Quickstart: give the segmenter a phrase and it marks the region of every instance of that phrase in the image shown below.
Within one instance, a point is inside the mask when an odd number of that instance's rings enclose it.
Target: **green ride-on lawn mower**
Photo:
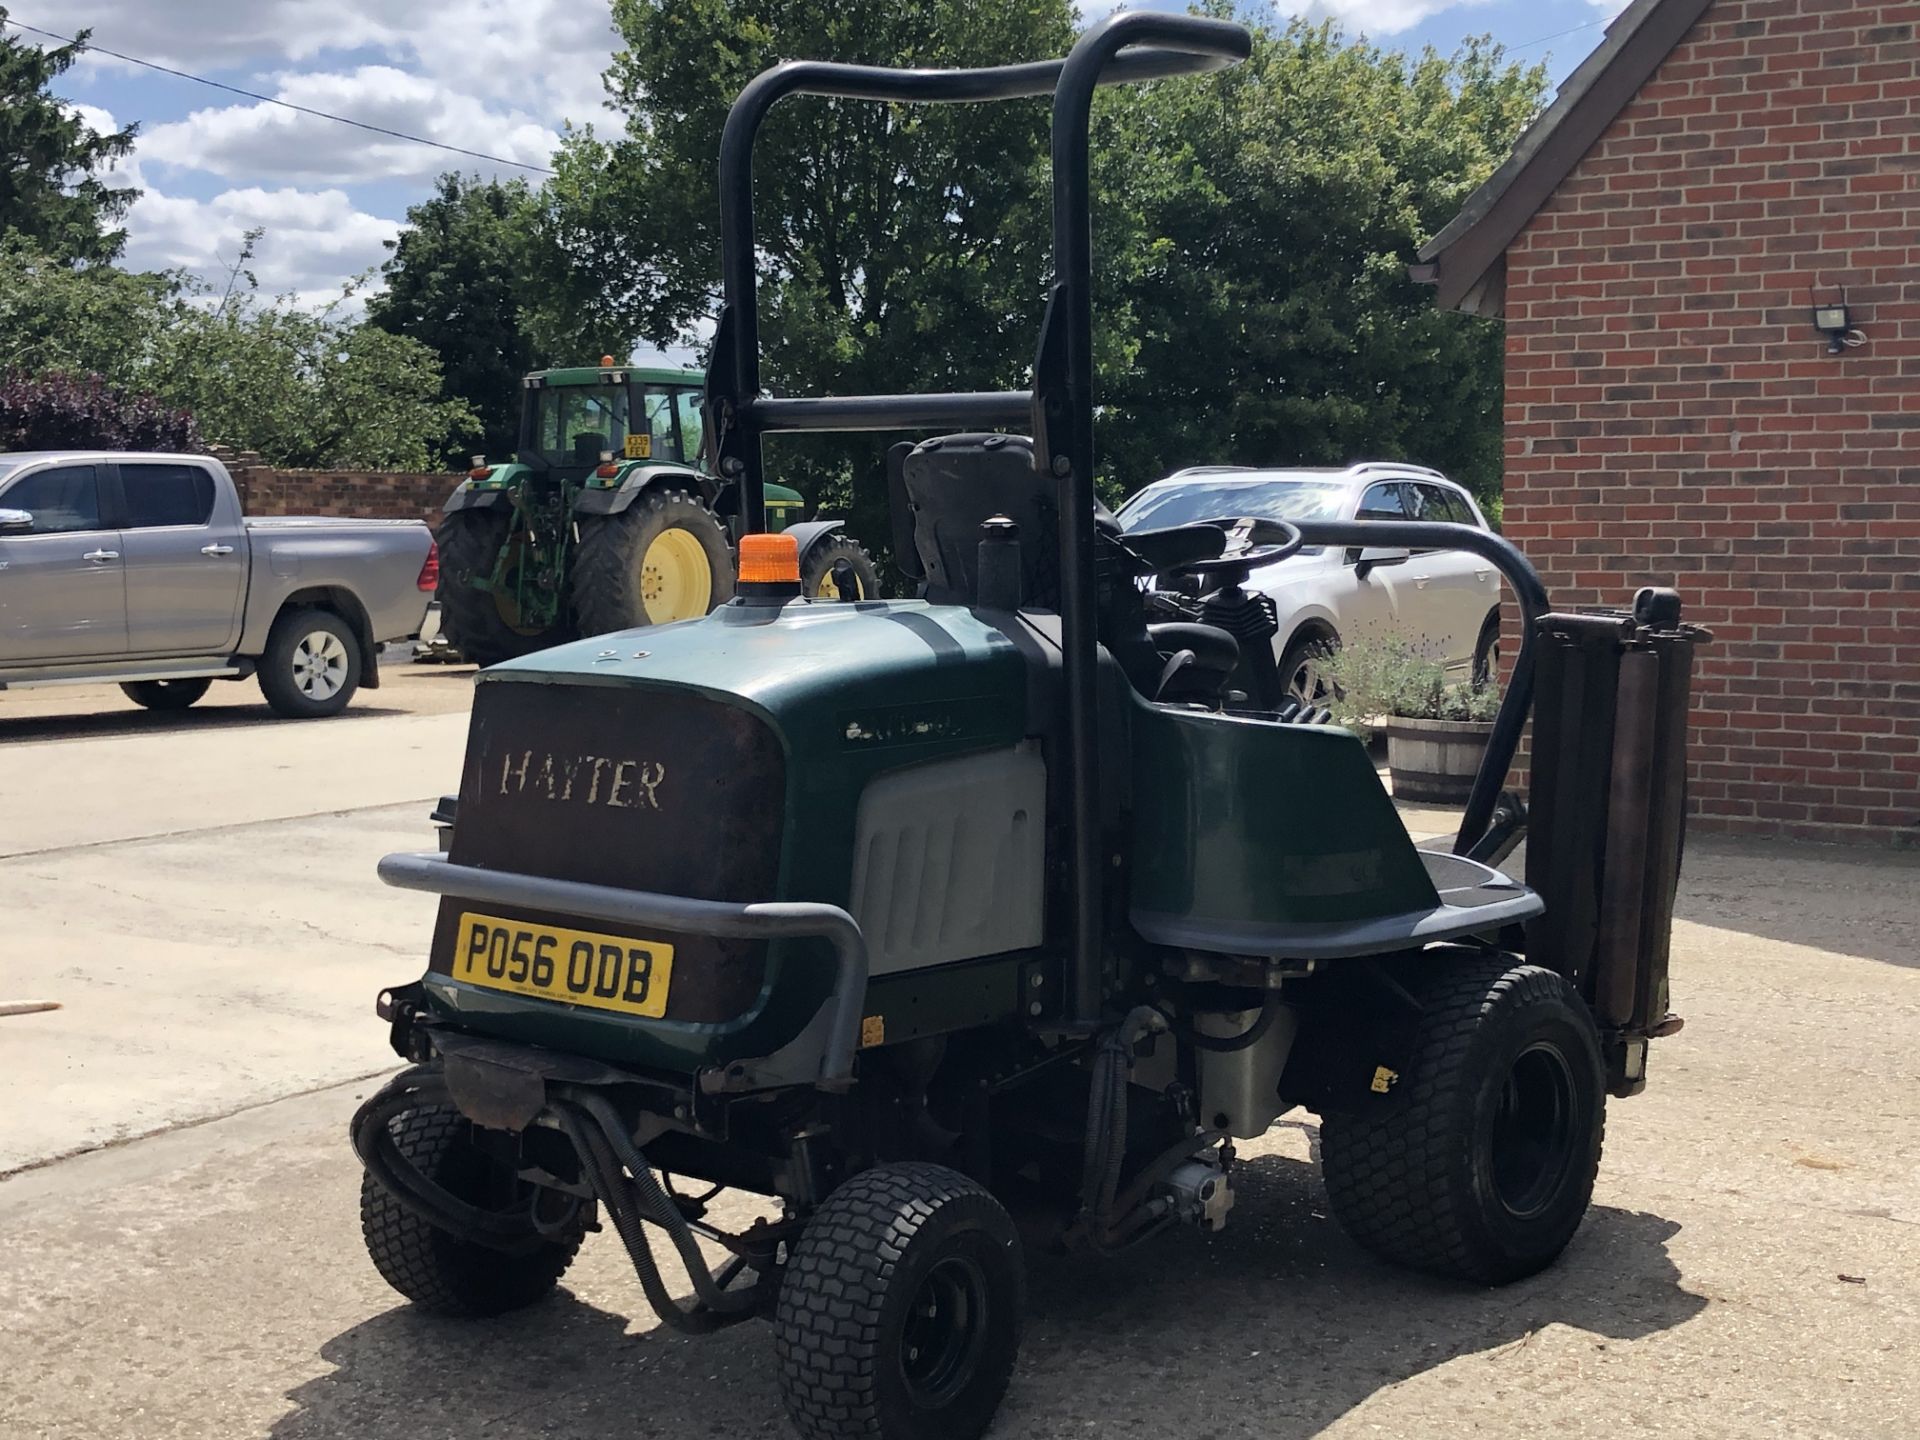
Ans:
[[[441,634],[463,657],[487,666],[579,637],[702,616],[733,596],[735,547],[742,530],[737,486],[701,471],[703,378],[700,371],[622,366],[607,355],[598,367],[550,369],[524,377],[520,447],[514,461],[489,465],[481,455],[447,503],[439,529]],[[803,497],[787,487],[766,485],[763,510],[772,527],[791,531],[800,545],[809,595],[870,599],[881,593],[873,561],[834,519],[799,523]]]
[[[1606,1099],[1642,1088],[1650,1040],[1667,1032],[1667,940],[1681,844],[1690,630],[1671,592],[1643,591],[1632,613],[1553,615],[1531,565],[1503,538],[1448,524],[1223,522],[1123,534],[1095,500],[1087,117],[1095,85],[1211,70],[1248,54],[1246,30],[1214,19],[1133,12],[1092,27],[1065,60],[950,73],[791,62],[752,81],[727,120],[720,157],[725,300],[703,413],[744,522],[740,593],[705,618],[548,650],[480,677],[461,790],[440,852],[387,857],[383,879],[443,896],[425,977],[379,997],[405,1069],[355,1115],[366,1242],[379,1272],[420,1306],[457,1316],[501,1313],[547,1293],[591,1229],[610,1222],[661,1322],[688,1333],[769,1317],[781,1390],[806,1437],[976,1437],[988,1427],[1016,1364],[1028,1247],[1112,1255],[1179,1224],[1219,1230],[1232,1206],[1234,1149],[1298,1105],[1319,1113],[1325,1187],[1347,1233],[1385,1259],[1478,1285],[1512,1281],[1550,1264],[1576,1233],[1596,1183]],[[996,100],[1053,94],[1054,279],[1029,392],[798,398],[760,394],[750,164],[754,135],[774,103],[798,93],[900,103]],[[1489,752],[1451,851],[1415,848],[1358,737],[1286,702],[1272,662],[1273,612],[1241,585],[1250,569],[1303,544],[1469,549],[1502,569],[1521,612],[1521,642]],[[853,601],[804,595],[793,540],[764,530],[763,434],[851,429],[959,432],[895,447],[888,470],[899,554],[923,583],[919,600]],[[724,1231],[695,1185],[767,1196],[761,1220]],[[1532,714],[1532,809],[1501,786]],[[1150,612],[1146,581],[1180,579],[1191,613]],[[686,1269],[691,1296],[661,1274],[658,1236]],[[1527,885],[1494,869],[1527,836]]]

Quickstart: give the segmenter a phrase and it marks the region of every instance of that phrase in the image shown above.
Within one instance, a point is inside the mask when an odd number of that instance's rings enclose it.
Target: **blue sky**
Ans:
[[[566,123],[612,128],[599,75],[615,42],[603,0],[13,0],[1,0],[16,21],[64,34],[89,25],[98,45],[286,100],[514,160],[543,164]],[[222,276],[249,227],[266,228],[252,267],[264,287],[319,303],[349,278],[379,263],[409,204],[423,197],[445,168],[538,175],[381,137],[96,55],[70,70],[58,89],[98,124],[140,122],[140,141],[126,174],[145,191],[129,218],[128,264]],[[1467,35],[1489,32],[1527,61],[1545,60],[1556,84],[1601,40],[1605,22],[1625,0],[1279,0],[1280,12],[1332,16],[1349,32],[1395,48],[1452,50]],[[1084,15],[1115,8],[1100,0],[1082,0]],[[1183,0],[1152,0],[1152,8],[1183,9]]]

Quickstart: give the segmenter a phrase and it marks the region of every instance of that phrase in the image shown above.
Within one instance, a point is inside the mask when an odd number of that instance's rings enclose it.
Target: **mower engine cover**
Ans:
[[[914,602],[814,603],[798,599],[782,605],[731,604],[703,618],[564,645],[485,670],[478,680],[450,861],[459,865],[721,902],[820,901],[852,908],[868,932],[876,973],[1039,943],[1045,770],[1027,737],[1028,674],[1012,640],[965,609]],[[442,900],[425,988],[431,1009],[460,1028],[625,1065],[685,1072],[772,1053],[807,1027],[831,992],[834,969],[826,940],[743,941],[663,932],[634,935],[602,922],[449,897]]]

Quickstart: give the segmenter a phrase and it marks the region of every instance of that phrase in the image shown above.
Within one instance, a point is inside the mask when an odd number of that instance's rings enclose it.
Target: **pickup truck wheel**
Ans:
[[[314,608],[284,612],[274,623],[256,673],[265,699],[276,713],[287,718],[320,718],[340,713],[359,686],[362,664],[359,639],[343,619],[330,612]]]
[[[573,629],[561,623],[542,630],[519,627],[512,603],[505,608],[492,590],[476,588],[476,582],[490,582],[503,547],[508,544],[512,516],[507,510],[472,509],[445,515],[436,531],[440,557],[440,580],[435,593],[441,608],[441,633],[468,660],[485,667],[574,639]]]
[[[206,694],[212,682],[209,678],[140,681],[123,683],[120,687],[130,700],[147,709],[158,711],[179,711],[190,707]]]
[[[699,501],[682,491],[657,491],[640,498],[625,512],[580,521],[580,539],[571,582],[573,605],[583,636],[701,617],[734,595],[734,567],[723,527]]]

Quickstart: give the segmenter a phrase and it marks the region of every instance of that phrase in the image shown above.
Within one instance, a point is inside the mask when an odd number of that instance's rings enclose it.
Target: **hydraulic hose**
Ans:
[[[729,1263],[724,1280],[715,1278],[684,1215],[667,1195],[607,1099],[589,1092],[571,1090],[551,1100],[542,1113],[558,1123],[579,1157],[583,1175],[612,1218],[650,1305],[664,1323],[687,1334],[706,1333],[751,1317],[764,1299],[758,1287],[730,1291],[726,1285],[742,1267]],[[494,1211],[470,1204],[431,1180],[399,1150],[388,1127],[395,1116],[415,1109],[456,1108],[442,1073],[425,1066],[403,1071],[360,1107],[349,1126],[354,1149],[370,1175],[407,1210],[457,1238],[511,1255],[529,1253],[551,1242],[553,1225],[541,1226],[534,1210]],[[677,1304],[661,1276],[644,1228],[649,1220],[667,1231],[699,1297],[691,1309]],[[621,1175],[623,1164],[634,1178]]]
[[[1233,1053],[1247,1049],[1260,1041],[1268,1033],[1281,1007],[1277,997],[1270,994],[1265,1001],[1259,1014],[1248,1028],[1237,1035],[1220,1037],[1206,1035],[1189,1025],[1178,1026],[1177,1032],[1181,1041],[1191,1045],[1196,1049],[1216,1053]],[[1171,1026],[1172,1017],[1167,1017]]]
[[[362,1105],[349,1123],[352,1144],[364,1167],[401,1205],[424,1220],[461,1238],[511,1255],[530,1253],[549,1241],[532,1228],[531,1212],[488,1210],[461,1199],[428,1178],[399,1151],[388,1126],[396,1115],[419,1108],[454,1108],[442,1074],[421,1066],[402,1072]]]
[[[1081,1229],[1094,1248],[1102,1248],[1102,1238],[1114,1228],[1113,1204],[1125,1158],[1128,1113],[1127,1090],[1135,1044],[1142,1035],[1166,1029],[1166,1017],[1154,1007],[1142,1005],[1130,1010],[1120,1024],[1103,1037],[1095,1053],[1089,1091],[1086,1150],[1083,1163]]]

